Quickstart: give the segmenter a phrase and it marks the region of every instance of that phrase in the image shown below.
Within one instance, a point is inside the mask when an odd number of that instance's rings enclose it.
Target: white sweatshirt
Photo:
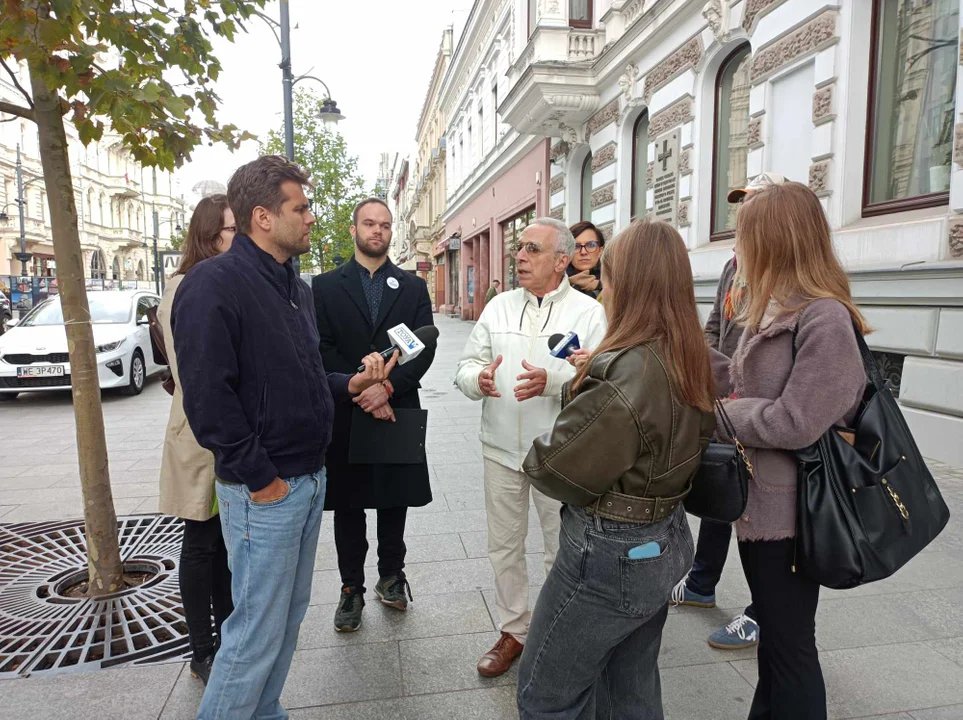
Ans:
[[[564,384],[574,376],[575,370],[567,361],[550,356],[548,340],[553,334],[576,332],[581,348],[592,349],[598,346],[607,330],[603,306],[595,300],[571,287],[567,277],[563,277],[561,285],[542,299],[541,306],[535,296],[522,288],[498,294],[486,307],[474,328],[459,362],[455,383],[468,398],[484,401],[480,437],[485,458],[519,471],[535,438],[550,431],[561,408],[561,391]],[[534,366],[546,369],[549,378],[542,396],[519,402],[515,399],[513,389],[521,382],[516,379],[523,372],[522,359]],[[500,355],[503,359],[495,374],[495,383],[501,398],[484,397],[479,388],[479,374]]]

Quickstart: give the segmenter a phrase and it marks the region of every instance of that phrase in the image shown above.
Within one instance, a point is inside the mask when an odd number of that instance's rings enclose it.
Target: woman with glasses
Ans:
[[[214,491],[214,456],[196,442],[185,415],[171,327],[171,312],[176,291],[187,272],[198,263],[226,251],[230,246],[236,231],[234,218],[225,194],[215,194],[202,199],[193,212],[178,271],[167,283],[158,312],[163,331],[166,355],[175,385],[162,458],[159,508],[161,512],[184,519],[184,529],[179,568],[180,590],[192,649],[191,674],[206,683],[212,667],[222,623],[232,611],[231,580]],[[213,609],[214,628],[211,623]]]
[[[573,225],[570,229],[576,242],[574,255],[566,271],[571,285],[583,293],[597,299],[602,290],[601,275],[601,258],[605,242],[602,234],[594,224],[588,221],[584,221]]]

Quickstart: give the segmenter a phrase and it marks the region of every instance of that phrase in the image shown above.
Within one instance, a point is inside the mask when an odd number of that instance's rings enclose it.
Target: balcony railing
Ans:
[[[594,58],[600,51],[604,43],[604,31],[586,30],[573,30],[570,31],[568,41],[568,61],[580,61]]]

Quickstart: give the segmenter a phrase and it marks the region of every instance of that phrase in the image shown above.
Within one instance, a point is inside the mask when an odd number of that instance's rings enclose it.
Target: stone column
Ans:
[[[469,305],[470,311],[470,319],[477,320],[481,311],[480,306],[484,296],[480,294],[480,271],[482,259],[480,238],[475,238],[472,242],[472,260],[474,268],[474,283],[473,302]]]

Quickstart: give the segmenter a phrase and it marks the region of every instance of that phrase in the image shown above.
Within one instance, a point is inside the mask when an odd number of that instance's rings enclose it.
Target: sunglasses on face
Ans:
[[[590,253],[594,252],[600,248],[601,244],[596,241],[591,241],[584,244],[575,244],[575,253],[581,252]]]
[[[534,256],[546,251],[541,246],[533,242],[527,242],[523,243],[516,243],[511,246],[511,255],[516,256],[523,250],[530,256]]]

